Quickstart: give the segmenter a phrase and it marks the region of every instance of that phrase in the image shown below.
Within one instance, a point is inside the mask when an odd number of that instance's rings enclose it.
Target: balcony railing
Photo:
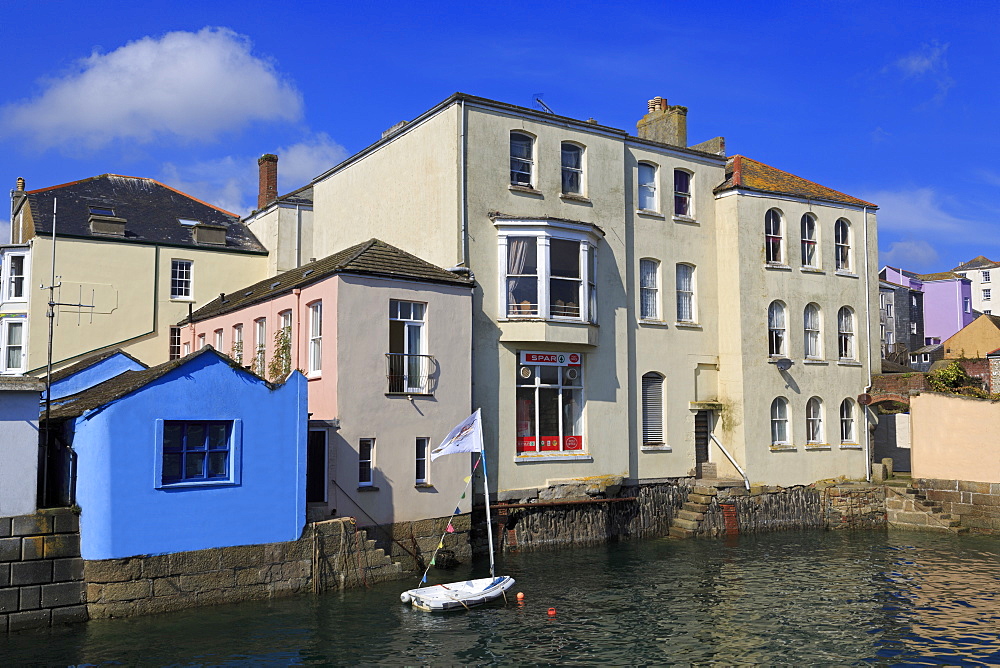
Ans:
[[[433,358],[429,355],[416,355],[397,353],[386,353],[388,388],[388,393],[411,394],[430,394],[429,376]]]

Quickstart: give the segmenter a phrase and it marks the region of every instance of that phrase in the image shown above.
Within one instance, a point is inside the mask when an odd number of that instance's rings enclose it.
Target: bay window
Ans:
[[[578,453],[583,451],[583,409],[584,405],[582,355],[575,353],[530,353],[521,351],[517,373],[516,406],[516,450],[518,454],[531,453]]]

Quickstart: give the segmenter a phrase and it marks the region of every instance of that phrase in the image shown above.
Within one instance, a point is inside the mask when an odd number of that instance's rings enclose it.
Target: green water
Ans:
[[[75,627],[19,633],[0,640],[2,665],[353,665],[624,664],[969,665],[1000,664],[1000,537],[961,536],[895,532],[815,532],[782,533],[725,540],[661,540],[504,557],[497,570],[515,577],[524,602],[446,614],[426,614],[399,604],[398,593],[416,583],[410,580],[349,592],[210,608],[151,617],[93,622]],[[452,573],[432,572],[432,582],[469,576],[469,569]]]

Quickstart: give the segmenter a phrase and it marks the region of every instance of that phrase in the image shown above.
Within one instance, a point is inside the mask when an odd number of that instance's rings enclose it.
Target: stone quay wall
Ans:
[[[941,502],[941,511],[959,519],[960,526],[983,532],[992,533],[1000,533],[1000,483],[978,482],[972,481],[918,478],[913,480],[913,485],[931,502]]]
[[[0,518],[0,632],[7,632],[87,620],[87,610],[84,602],[83,561],[80,556],[79,516],[70,509],[40,510],[32,515]]]
[[[423,571],[431,561],[440,543],[444,546],[439,552],[436,563],[443,566],[470,562],[472,558],[472,548],[470,540],[471,524],[471,515],[467,513],[450,518],[453,531],[447,532],[449,517],[395,523],[385,527],[366,527],[367,532],[388,555],[406,571]]]

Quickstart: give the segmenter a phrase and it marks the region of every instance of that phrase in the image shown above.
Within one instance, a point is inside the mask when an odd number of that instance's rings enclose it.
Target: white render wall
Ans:
[[[39,400],[42,383],[33,379],[20,378],[0,379],[0,517],[6,517],[33,514],[36,509],[38,454],[38,431]]]

